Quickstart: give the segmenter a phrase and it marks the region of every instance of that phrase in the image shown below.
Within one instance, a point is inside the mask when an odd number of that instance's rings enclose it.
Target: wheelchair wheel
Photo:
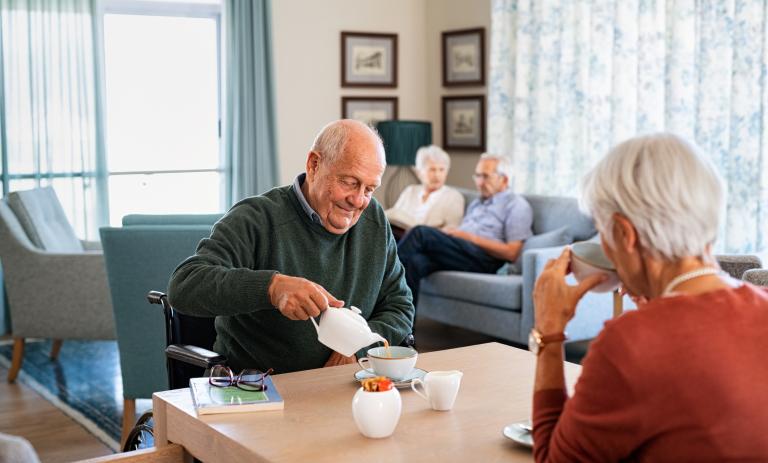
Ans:
[[[151,410],[144,413],[137,421],[136,425],[132,428],[127,437],[124,445],[121,452],[125,452],[154,447],[153,423],[154,425],[152,412]]]

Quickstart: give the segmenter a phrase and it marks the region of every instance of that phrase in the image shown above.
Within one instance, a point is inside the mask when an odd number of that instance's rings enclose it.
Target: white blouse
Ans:
[[[424,193],[424,187],[419,184],[406,187],[401,194],[393,207],[385,211],[389,220],[396,225],[408,228],[418,225],[426,225],[436,227],[450,226],[455,227],[461,223],[464,213],[464,196],[452,187],[444,186],[428,195],[426,202],[422,200]]]

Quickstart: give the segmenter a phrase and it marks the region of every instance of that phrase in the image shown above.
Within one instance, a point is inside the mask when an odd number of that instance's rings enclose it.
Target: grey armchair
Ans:
[[[745,281],[758,286],[764,286],[768,287],[768,269],[753,269],[746,271],[741,278]]]
[[[0,202],[0,257],[2,261],[11,321],[11,332],[14,339],[13,360],[8,376],[8,382],[14,381],[22,365],[25,337],[54,339],[51,357],[55,359],[61,346],[61,341],[67,339],[115,339],[113,316],[103,256],[96,243],[81,242],[74,233],[52,188],[47,187],[12,193]]]
[[[716,259],[722,270],[726,272],[731,276],[758,286],[768,286],[768,269],[763,269],[761,259],[753,255],[716,255]]]

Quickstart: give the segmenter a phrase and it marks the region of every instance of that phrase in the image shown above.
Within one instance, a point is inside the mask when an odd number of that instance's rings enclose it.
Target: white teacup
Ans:
[[[605,255],[600,244],[595,242],[584,241],[586,242],[578,242],[571,245],[571,270],[576,280],[580,282],[586,278],[594,274],[603,274],[607,276],[606,280],[595,287],[590,291],[599,293],[612,291],[618,288],[620,281],[614,265]]]
[[[382,347],[371,348],[367,352],[367,357],[359,358],[358,362],[361,367],[368,372],[375,375],[384,376],[396,381],[402,380],[408,377],[414,369],[418,355],[417,351],[409,347],[393,346],[388,348]],[[365,365],[369,363],[370,368]]]
[[[460,385],[463,374],[461,371],[453,370],[451,371],[433,371],[426,374],[423,379],[415,378],[411,384],[411,388],[420,396],[429,402],[432,409],[442,411],[452,410]],[[423,391],[419,391],[419,385]]]

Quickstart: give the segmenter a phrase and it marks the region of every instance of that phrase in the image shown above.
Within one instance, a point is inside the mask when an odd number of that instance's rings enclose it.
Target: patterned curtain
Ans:
[[[488,135],[489,151],[510,155],[515,168],[513,188],[523,192],[577,195],[580,177],[615,144],[636,134],[663,130],[674,132],[696,142],[713,161],[727,182],[727,213],[718,248],[719,252],[752,253],[765,252],[768,221],[768,135],[768,82],[765,69],[768,64],[768,30],[766,2],[757,0],[698,1],[694,0],[493,0]]]

